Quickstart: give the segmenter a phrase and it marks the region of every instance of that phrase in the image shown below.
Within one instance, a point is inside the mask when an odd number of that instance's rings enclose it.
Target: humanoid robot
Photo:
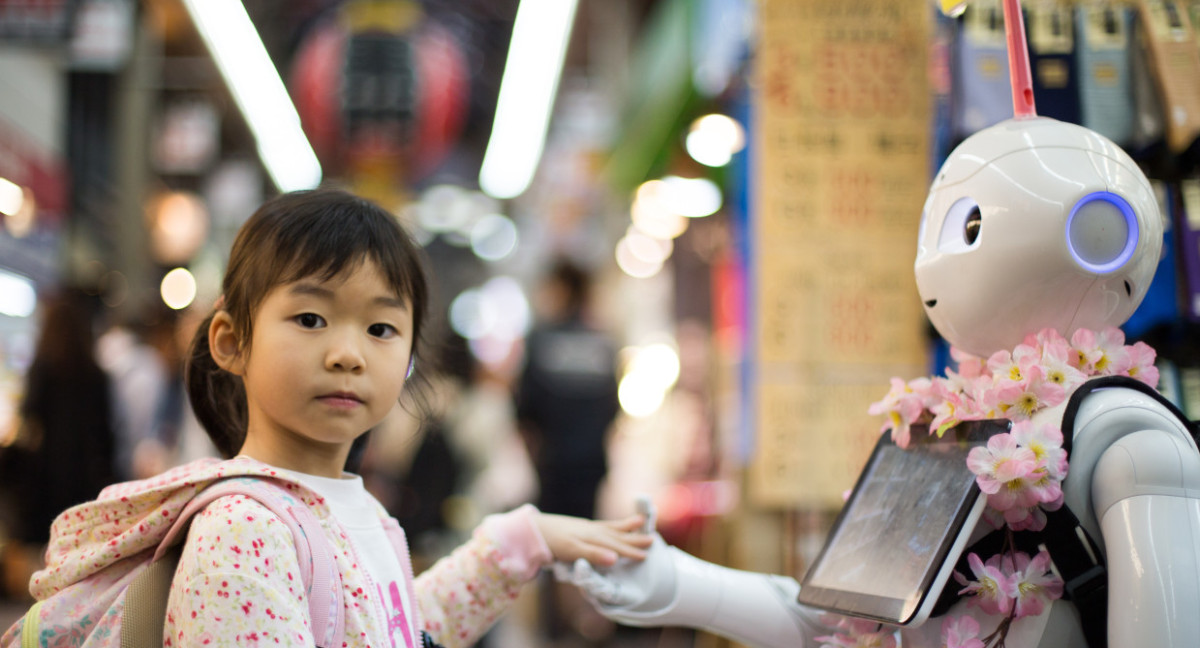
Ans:
[[[1098,331],[1124,323],[1142,300],[1159,261],[1163,230],[1155,196],[1136,164],[1116,145],[1088,129],[1035,116],[1023,35],[1015,0],[1005,0],[1016,117],[973,135],[954,151],[937,174],[923,209],[915,268],[917,288],[931,322],[954,347],[985,360],[998,350],[1012,350],[1038,331],[1052,329],[1068,340],[1078,330]],[[1072,444],[1061,499],[1090,540],[1050,549],[1054,564],[1083,563],[1083,569],[1063,574],[1067,596],[1007,626],[1003,644],[1011,647],[1136,646],[1200,646],[1200,459],[1190,423],[1151,389],[1138,389],[1117,380],[1035,412],[1031,421],[1053,423]],[[698,559],[656,540],[647,560],[599,570],[581,562],[561,576],[580,584],[603,614],[626,625],[695,627],[763,648],[853,644],[816,639],[831,634],[828,615],[796,601],[802,585],[789,577],[728,569]],[[961,599],[923,622],[896,628],[902,646],[984,646],[985,642],[947,641],[942,619],[967,614],[990,632],[999,617]],[[980,518],[971,541],[993,528]],[[942,589],[958,591],[962,586],[951,580]]]

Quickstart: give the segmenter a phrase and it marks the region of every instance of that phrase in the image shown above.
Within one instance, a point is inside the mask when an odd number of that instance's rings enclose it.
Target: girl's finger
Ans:
[[[617,520],[611,520],[604,522],[605,525],[619,531],[632,531],[641,528],[645,521],[645,517],[639,514],[635,514],[623,519]]]
[[[644,559],[646,555],[644,549],[652,545],[653,537],[636,534],[623,534],[622,536],[597,538],[593,541],[595,545],[615,552],[622,556],[639,560]]]

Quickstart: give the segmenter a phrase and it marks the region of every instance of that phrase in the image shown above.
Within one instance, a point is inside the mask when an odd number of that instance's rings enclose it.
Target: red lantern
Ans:
[[[419,20],[402,28],[386,28],[379,23],[346,27],[358,20],[332,21],[315,29],[300,46],[294,59],[290,87],[303,127],[328,175],[370,176],[383,183],[404,185],[428,175],[443,160],[461,134],[466,117],[469,83],[466,56],[452,33],[431,20]],[[374,3],[401,7],[409,3]]]

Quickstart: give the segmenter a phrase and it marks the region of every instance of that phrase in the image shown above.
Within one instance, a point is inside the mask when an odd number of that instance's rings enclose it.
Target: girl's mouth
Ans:
[[[335,392],[327,394],[318,397],[318,400],[329,406],[339,409],[351,409],[360,405],[364,402],[356,394],[349,392]]]

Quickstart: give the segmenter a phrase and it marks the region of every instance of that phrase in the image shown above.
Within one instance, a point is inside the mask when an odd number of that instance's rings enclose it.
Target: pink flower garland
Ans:
[[[1063,582],[1050,570],[1050,557],[1044,550],[1034,557],[1012,549],[1012,532],[1043,529],[1046,523],[1045,511],[1054,511],[1063,504],[1062,482],[1069,468],[1061,430],[1053,424],[1035,424],[1030,420],[1037,411],[1063,403],[1077,386],[1095,376],[1125,375],[1155,387],[1159,379],[1154,350],[1142,341],[1126,347],[1124,333],[1114,326],[1099,333],[1084,329],[1076,331],[1069,342],[1052,328],[1028,337],[1012,351],[998,351],[985,360],[951,348],[951,354],[958,365],[957,371],[947,370],[945,377],[919,378],[907,382],[893,377],[888,395],[868,408],[870,414],[886,416],[881,432],[889,431],[899,447],[909,447],[912,424],[929,422],[930,433],[940,436],[962,421],[1007,417],[1014,422],[1010,432],[993,436],[985,447],[973,448],[966,460],[989,504],[985,516],[997,528],[1007,526],[1009,548],[985,561],[972,552],[967,558],[976,580],[954,573],[972,605],[987,613],[1005,617],[991,634],[979,639],[980,625],[968,616],[946,618],[941,637],[946,648],[983,648],[1003,645],[1010,625],[1019,618],[1041,614],[1048,602],[1062,597]],[[832,635],[828,646],[876,645],[855,642],[860,627],[842,625],[849,633]],[[877,640],[879,631],[877,624],[869,636]]]

